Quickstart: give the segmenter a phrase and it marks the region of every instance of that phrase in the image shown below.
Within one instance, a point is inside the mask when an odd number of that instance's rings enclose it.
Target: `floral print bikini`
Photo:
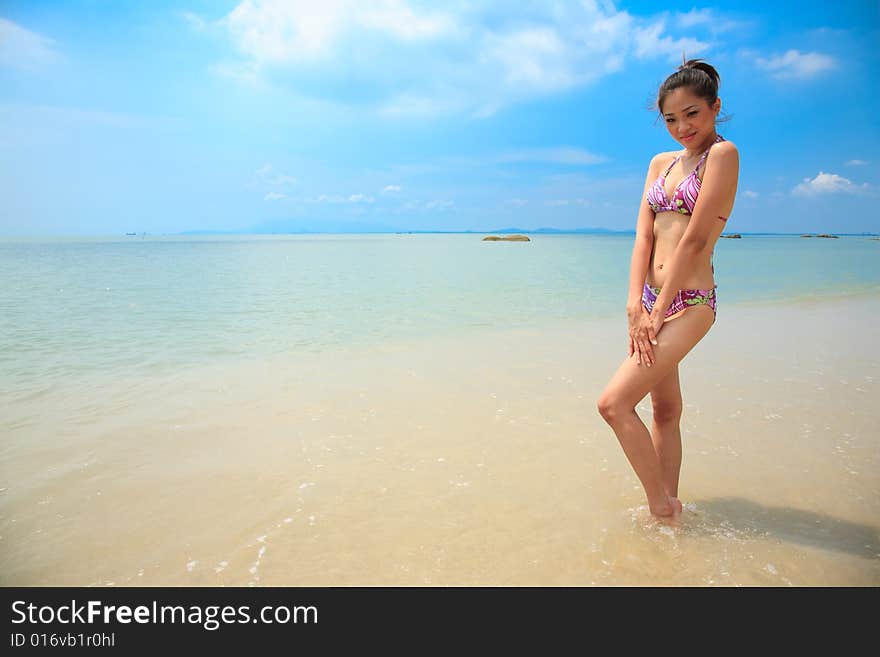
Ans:
[[[710,152],[708,148],[692,172],[682,180],[673,192],[671,201],[667,196],[665,189],[666,177],[684,153],[677,156],[669,166],[664,174],[658,177],[647,193],[646,200],[654,212],[673,211],[688,215],[692,214],[701,186],[701,181],[696,174]],[[716,303],[715,286],[711,289],[680,289],[663,316],[667,319],[681,313],[691,306],[702,304],[708,305],[716,313]],[[643,289],[642,303],[650,313],[662,288],[649,286],[646,281]],[[721,136],[717,135],[713,144],[725,140]],[[719,217],[723,221],[727,221],[726,217]]]

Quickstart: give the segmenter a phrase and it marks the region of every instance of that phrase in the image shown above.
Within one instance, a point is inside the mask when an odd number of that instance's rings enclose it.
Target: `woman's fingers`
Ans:
[[[648,340],[642,338],[641,343],[642,357],[646,364],[650,367],[653,363],[654,359],[653,355],[653,351]]]

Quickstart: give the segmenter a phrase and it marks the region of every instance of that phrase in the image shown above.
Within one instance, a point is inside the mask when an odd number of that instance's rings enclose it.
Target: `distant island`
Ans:
[[[524,241],[526,242],[531,241],[530,238],[525,235],[519,234],[512,234],[504,237],[501,237],[493,235],[484,237],[482,241]]]

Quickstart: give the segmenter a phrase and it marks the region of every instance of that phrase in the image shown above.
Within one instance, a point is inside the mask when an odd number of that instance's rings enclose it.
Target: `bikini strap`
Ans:
[[[663,175],[664,181],[673,167],[683,155],[683,153],[681,153],[674,159],[667,169]]]
[[[716,138],[712,145],[709,146],[702,156],[694,170],[694,171],[698,171],[700,167],[703,163],[707,157],[712,146],[719,142],[725,140],[720,135],[716,135]]]

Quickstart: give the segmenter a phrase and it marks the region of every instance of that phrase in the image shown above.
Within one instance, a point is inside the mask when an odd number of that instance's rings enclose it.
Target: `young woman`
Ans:
[[[652,515],[673,517],[681,512],[678,489],[682,453],[680,427],[682,408],[678,363],[706,335],[714,322],[716,312],[713,249],[733,208],[738,179],[739,160],[736,146],[716,133],[716,123],[721,104],[718,93],[719,75],[714,68],[701,60],[689,60],[663,82],[658,92],[657,105],[670,135],[684,150],[657,154],[650,163],[640,207],[631,264],[627,313],[629,321],[629,355],[608,383],[598,402],[598,411],[614,431],[645,490]],[[650,433],[635,411],[635,406],[650,392],[653,406],[653,425]]]

